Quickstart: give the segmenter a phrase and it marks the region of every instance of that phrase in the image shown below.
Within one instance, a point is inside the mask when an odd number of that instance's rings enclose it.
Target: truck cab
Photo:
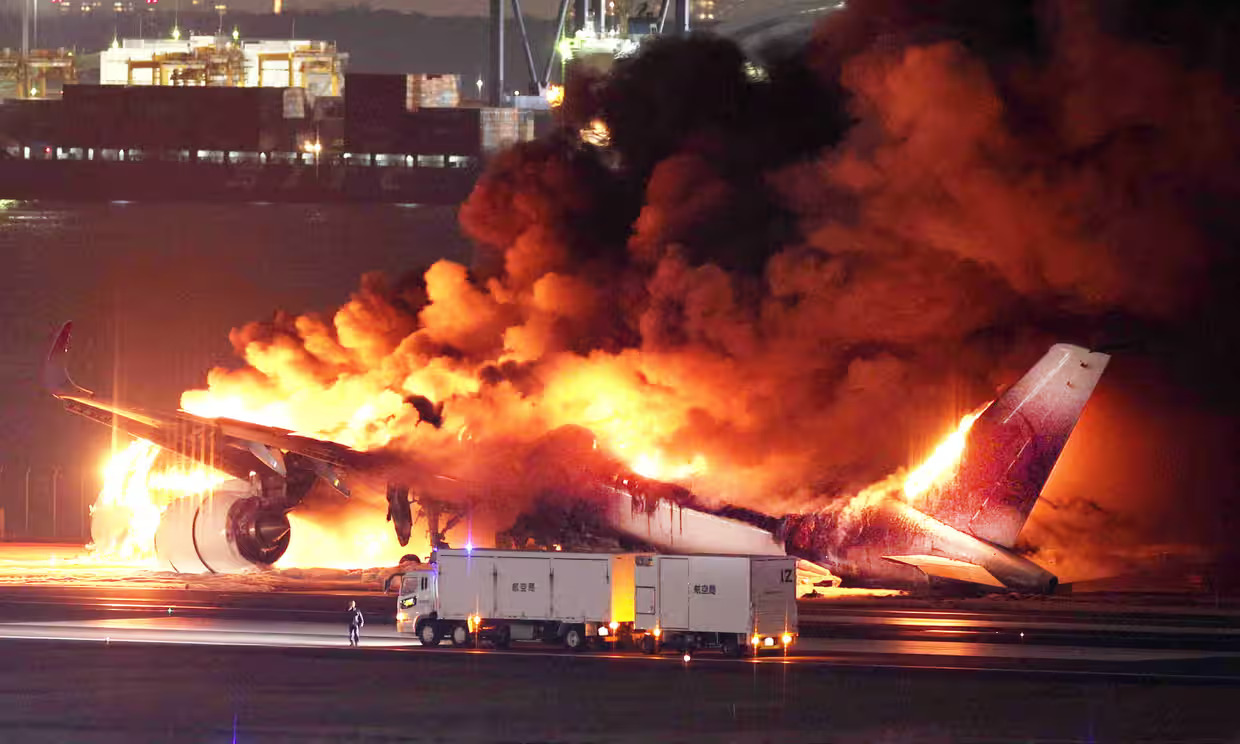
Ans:
[[[413,633],[421,617],[431,616],[437,613],[437,601],[438,597],[437,586],[438,576],[435,564],[407,571],[402,578],[398,595],[396,619],[398,633]]]

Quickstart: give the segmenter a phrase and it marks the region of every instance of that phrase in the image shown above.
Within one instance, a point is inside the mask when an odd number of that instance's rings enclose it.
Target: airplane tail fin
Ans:
[[[71,321],[63,324],[55,338],[47,355],[43,369],[43,385],[56,398],[92,398],[95,393],[77,385],[70,377],[67,370],[67,358],[70,338],[73,325]]]
[[[980,415],[972,425],[961,461],[953,478],[934,491],[920,510],[945,523],[998,546],[1011,547],[1029,515],[1107,363],[1110,356],[1068,344],[1057,344],[1023,377]]]

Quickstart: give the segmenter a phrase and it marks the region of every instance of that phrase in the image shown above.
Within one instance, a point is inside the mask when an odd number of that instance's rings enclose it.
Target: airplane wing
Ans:
[[[887,560],[915,567],[929,576],[1005,589],[1007,587],[982,566],[964,561],[935,555],[896,555],[882,557]]]
[[[254,472],[270,472],[282,477],[289,476],[289,458],[295,459],[303,470],[319,477],[345,496],[350,496],[340,470],[365,465],[364,454],[343,445],[298,435],[290,431],[231,419],[210,419],[179,411],[168,413],[147,411],[120,406],[76,384],[68,373],[66,365],[73,323],[67,321],[57,334],[44,363],[43,384],[51,394],[65,403],[68,411],[118,429],[238,478],[246,479]]]

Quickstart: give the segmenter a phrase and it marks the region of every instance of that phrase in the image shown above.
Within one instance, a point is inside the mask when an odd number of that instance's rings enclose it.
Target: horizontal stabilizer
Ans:
[[[969,562],[933,555],[899,555],[897,556],[882,556],[887,560],[916,567],[929,576],[999,588],[1007,587],[983,567]]]
[[[838,588],[842,583],[842,579],[824,566],[805,559],[798,559],[796,568],[798,589],[798,596],[813,591],[821,584],[828,584],[833,588]]]

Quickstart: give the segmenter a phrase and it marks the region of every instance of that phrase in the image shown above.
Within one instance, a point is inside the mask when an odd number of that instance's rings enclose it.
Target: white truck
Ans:
[[[397,631],[416,634],[424,647],[436,647],[444,638],[461,647],[484,641],[501,648],[518,639],[557,642],[577,651],[595,643],[630,639],[650,654],[667,647],[686,652],[701,648],[719,648],[732,656],[774,648],[786,649],[796,636],[796,559],[782,556],[671,556],[652,554],[604,554],[559,552],[440,549],[429,564],[404,573],[397,602]]]
[[[503,649],[513,640],[557,641],[576,651],[590,643],[613,638],[619,628],[631,628],[634,618],[634,555],[471,549],[440,549],[429,564],[404,574],[397,609],[397,631],[415,633],[424,647],[436,647],[445,637],[458,647],[472,645],[476,639]]]
[[[631,634],[644,652],[655,653],[662,648],[671,648],[687,653],[699,648],[720,648],[726,655],[736,656],[772,649],[787,649],[797,635],[796,558],[784,556],[682,555],[639,554],[635,558],[635,621]]]

